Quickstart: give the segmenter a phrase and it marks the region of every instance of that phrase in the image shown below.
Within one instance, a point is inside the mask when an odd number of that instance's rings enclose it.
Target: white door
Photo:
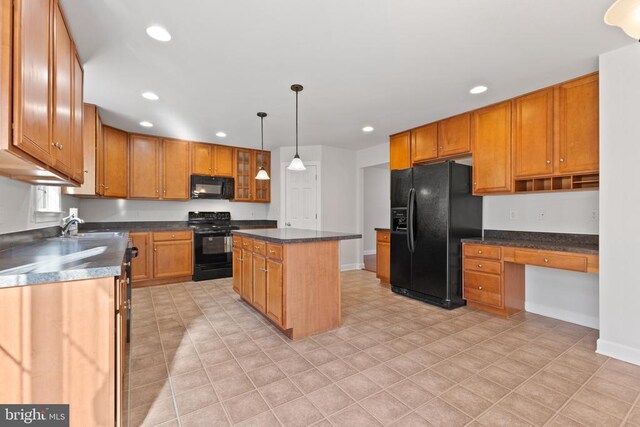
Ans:
[[[302,229],[317,229],[317,170],[315,165],[307,165],[305,171],[292,171],[286,168],[285,188],[286,194],[285,223],[286,227]]]

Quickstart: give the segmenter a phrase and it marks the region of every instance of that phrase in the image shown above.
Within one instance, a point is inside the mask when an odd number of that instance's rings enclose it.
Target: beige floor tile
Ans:
[[[309,370],[315,367],[310,363],[303,357],[299,355],[294,356],[294,357],[280,361],[276,363],[281,370],[288,376],[294,376],[298,374]]]
[[[636,406],[631,412],[628,417],[627,421],[632,424],[636,426],[640,426],[640,406]]]
[[[425,367],[430,367],[442,361],[443,358],[429,351],[425,348],[421,348],[410,352],[405,355],[408,359],[421,365]]]
[[[516,393],[533,401],[541,404],[553,410],[559,410],[569,398],[569,397],[561,393],[532,381],[528,381],[516,390]]]
[[[556,412],[518,394],[512,393],[499,402],[498,406],[522,418],[535,425],[543,426]]]
[[[363,371],[379,364],[381,362],[363,352],[358,352],[345,357],[342,359],[359,371]]]
[[[471,418],[439,398],[437,398],[428,402],[416,410],[417,413],[428,421],[428,422],[437,427],[451,427],[464,426],[473,420]]]
[[[256,353],[242,357],[237,359],[241,367],[246,371],[250,371],[269,364],[272,363],[271,359],[267,355],[261,351],[256,352]]]
[[[386,390],[407,406],[412,409],[416,408],[427,402],[436,396],[427,391],[410,380],[407,379],[390,387]]]
[[[590,390],[596,391],[615,398],[632,405],[636,400],[639,394],[639,391],[620,385],[615,384],[601,377],[594,377],[588,381],[585,387]]]
[[[168,380],[162,380],[157,382],[136,388],[132,388],[129,393],[130,397],[130,405],[129,409],[133,409],[143,405],[149,408],[154,401],[168,398],[172,396],[171,387]]]
[[[209,379],[204,369],[199,369],[201,370],[194,371],[184,374],[176,376],[172,376],[171,380],[173,388],[174,394],[177,395],[185,392],[195,388],[210,384]]]
[[[360,404],[364,409],[386,425],[387,425],[406,415],[411,409],[389,393],[383,391],[373,395],[361,401]]]
[[[381,390],[381,388],[371,380],[362,374],[360,373],[337,382],[338,386],[351,396],[354,400],[358,401],[367,397]]]
[[[273,408],[302,396],[302,392],[288,379],[285,379],[275,382],[260,388],[260,392],[268,404]]]
[[[557,415],[553,418],[547,423],[546,427],[585,427],[584,425],[574,420],[563,415]]]
[[[206,367],[206,371],[209,377],[214,384],[217,382],[224,380],[230,377],[239,375],[243,373],[243,370],[238,363],[234,360],[230,360],[230,361],[215,365]]]
[[[360,406],[356,404],[351,406],[340,412],[329,417],[330,422],[337,427],[373,427],[382,425],[380,422]]]
[[[388,387],[406,378],[401,374],[389,367],[383,364],[382,364],[362,372],[363,374],[383,388]]]
[[[281,425],[272,411],[266,411],[255,417],[237,424],[238,426],[243,427],[280,427]]]
[[[323,365],[318,368],[319,370],[333,381],[335,382],[355,374],[358,372],[356,369],[342,360],[338,359]]]
[[[433,426],[426,421],[423,417],[414,412],[412,412],[392,424],[393,427],[428,427]]]
[[[187,414],[206,407],[218,402],[218,398],[212,386],[210,385],[205,385],[205,386],[197,388],[191,390],[176,396],[175,398],[179,416],[181,417]]]
[[[329,416],[341,410],[354,403],[354,400],[352,399],[338,387],[334,384],[315,391],[307,396],[312,403],[326,416]]]
[[[213,384],[221,400],[223,401],[255,389],[255,387],[246,374],[241,374],[237,376],[230,377]]]
[[[466,369],[454,363],[452,359],[448,359],[432,367],[432,370],[456,383],[464,380],[472,376],[475,372]]]
[[[212,351],[202,354],[200,354],[200,358],[204,366],[210,366],[225,362],[233,359],[232,355],[226,348]]]
[[[130,374],[131,387],[135,388],[157,382],[166,379],[168,376],[166,365],[162,364],[163,365],[157,365],[135,371]]]
[[[167,398],[160,400],[156,400],[149,406],[143,406],[130,410],[129,416],[131,425],[140,426],[154,426],[161,423],[175,419],[176,417],[173,398]]]
[[[227,412],[231,418],[232,423],[238,423],[254,417],[259,414],[270,409],[258,392],[254,390],[248,393],[242,394],[224,402],[223,404]]]
[[[306,394],[310,393],[327,385],[332,381],[318,370],[314,368],[314,369],[307,371],[291,377],[291,379],[302,392]]]
[[[247,374],[254,384],[258,388],[263,386],[280,380],[286,377],[286,376],[275,364],[271,363],[271,364],[264,366],[258,368],[252,371],[247,372]]]
[[[297,426],[301,427],[308,426],[324,418],[318,409],[305,397],[300,398],[286,403],[274,409],[274,413],[281,423],[286,427],[293,427]]]
[[[590,406],[576,401],[572,400],[561,410],[561,414],[573,419],[589,427],[598,427],[619,426],[622,420],[606,413],[595,409]]]
[[[604,412],[621,419],[625,417],[627,413],[631,408],[631,405],[602,393],[585,388],[584,388],[576,394],[572,399],[590,406],[600,411]]]
[[[312,363],[314,366],[318,367],[325,364],[337,359],[337,356],[328,350],[324,348],[319,348],[303,355],[305,359]]]
[[[533,427],[534,425],[518,417],[510,412],[498,407],[494,407],[478,418],[478,422],[482,425],[488,427]]]
[[[478,416],[492,405],[492,403],[477,394],[472,392],[465,388],[457,386],[440,395],[440,398],[473,418]]]
[[[454,382],[446,378],[431,370],[426,370],[424,371],[412,376],[409,379],[434,395],[438,395],[442,393],[455,385]]]
[[[494,365],[482,371],[479,375],[504,387],[508,389],[513,389],[515,388],[525,381],[525,379],[519,376],[506,371]]]

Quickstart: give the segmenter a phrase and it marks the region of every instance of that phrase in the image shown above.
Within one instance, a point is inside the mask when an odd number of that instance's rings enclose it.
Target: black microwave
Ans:
[[[232,200],[234,197],[234,178],[212,176],[196,175],[191,175],[191,199],[223,199]]]

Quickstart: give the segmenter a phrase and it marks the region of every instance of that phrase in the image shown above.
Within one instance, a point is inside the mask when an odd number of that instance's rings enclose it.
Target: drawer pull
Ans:
[[[170,237],[175,238],[175,234],[171,234],[173,235]]]
[[[258,250],[259,248],[260,250],[260,246],[254,246],[254,249]]]
[[[269,250],[270,255],[271,254],[275,254],[275,251],[273,250]]]
[[[478,268],[482,268],[482,264],[478,264],[477,266]]]
[[[478,254],[482,254],[482,250],[478,250],[477,252]]]
[[[267,273],[269,271],[266,269],[260,268],[260,271]]]
[[[549,261],[546,257],[544,260],[545,263],[549,263]]]
[[[479,286],[478,289],[481,290],[482,290],[482,286]]]

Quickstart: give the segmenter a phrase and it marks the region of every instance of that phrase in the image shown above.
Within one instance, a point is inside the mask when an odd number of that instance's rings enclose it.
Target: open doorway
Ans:
[[[381,228],[388,229],[390,226],[390,172],[388,163],[376,165],[363,168],[363,252],[364,266],[365,270],[376,272],[376,228]]]

